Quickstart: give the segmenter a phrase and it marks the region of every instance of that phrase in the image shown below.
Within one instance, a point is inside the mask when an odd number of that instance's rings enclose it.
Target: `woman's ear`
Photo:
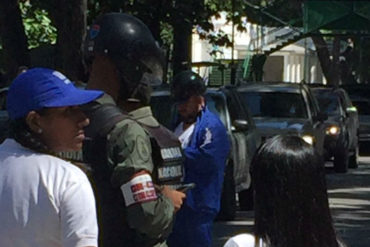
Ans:
[[[32,132],[34,132],[38,134],[41,134],[42,132],[42,128],[40,126],[40,116],[37,112],[33,111],[32,111],[28,113],[26,117],[26,122],[29,127],[30,128]]]

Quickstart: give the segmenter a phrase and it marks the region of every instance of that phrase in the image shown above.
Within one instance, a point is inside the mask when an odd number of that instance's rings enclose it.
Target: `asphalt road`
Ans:
[[[338,234],[349,247],[370,247],[370,157],[360,157],[360,161],[359,168],[355,169],[350,169],[348,173],[344,174],[336,174],[332,169],[332,164],[328,162],[326,165],[327,169],[327,181],[329,197],[329,202],[332,213],[335,228]],[[214,247],[222,247],[228,238],[239,233],[246,232],[252,232],[253,224],[253,211],[237,212],[237,217],[235,221],[223,222],[215,222],[214,229]]]

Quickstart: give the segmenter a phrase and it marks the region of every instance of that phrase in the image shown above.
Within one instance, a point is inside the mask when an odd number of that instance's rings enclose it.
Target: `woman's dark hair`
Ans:
[[[22,118],[10,121],[10,125],[9,136],[14,139],[23,146],[30,149],[35,151],[38,152],[51,154],[52,153],[36,134],[31,131],[27,123],[26,122],[25,118]]]
[[[267,245],[273,247],[338,247],[336,235],[332,224],[332,220],[328,202],[328,198],[325,177],[325,172],[324,163],[320,156],[316,154],[312,146],[308,144],[298,136],[277,136],[266,141],[259,149],[255,155],[252,162],[252,179],[255,192],[255,232],[257,240],[262,238]]]

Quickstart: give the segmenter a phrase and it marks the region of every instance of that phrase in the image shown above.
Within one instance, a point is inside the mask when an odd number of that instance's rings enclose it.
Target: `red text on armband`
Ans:
[[[154,185],[151,178],[149,174],[143,174],[136,176],[133,178],[127,183],[122,185],[121,188],[125,201],[126,206],[129,206],[137,203],[141,203],[149,201],[157,200],[157,196]]]

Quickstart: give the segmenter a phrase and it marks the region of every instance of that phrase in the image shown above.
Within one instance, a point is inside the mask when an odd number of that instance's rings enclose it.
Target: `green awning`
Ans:
[[[315,32],[319,30],[328,30],[345,31],[349,33],[368,32],[370,31],[370,1],[306,1],[303,8],[304,16],[303,15],[304,27],[304,33]]]

